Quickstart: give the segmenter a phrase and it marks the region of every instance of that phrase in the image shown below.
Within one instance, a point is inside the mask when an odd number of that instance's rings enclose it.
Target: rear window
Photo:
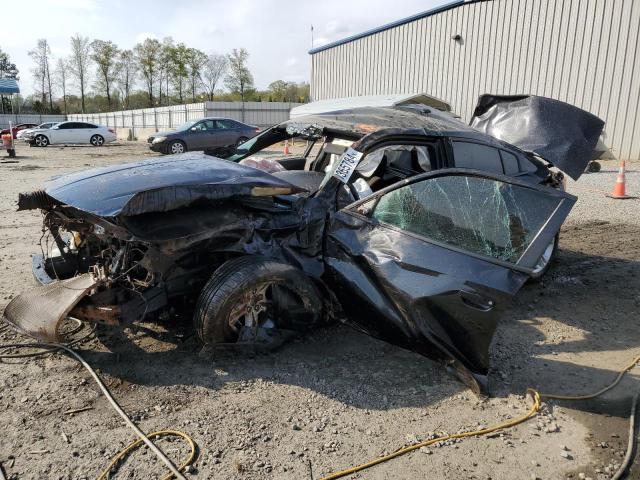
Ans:
[[[216,121],[219,129],[230,129],[237,128],[238,125],[234,122],[230,120],[222,119],[224,120],[218,120]]]
[[[503,169],[499,151],[495,148],[477,143],[454,141],[453,148],[455,162],[455,166],[459,168],[465,168],[490,172],[495,173],[503,173]]]
[[[519,168],[518,159],[515,155],[503,150],[500,152],[502,159],[504,171],[505,175],[514,175],[519,173]]]

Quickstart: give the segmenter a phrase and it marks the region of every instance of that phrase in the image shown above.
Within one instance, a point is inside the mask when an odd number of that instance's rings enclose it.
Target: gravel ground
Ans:
[[[602,170],[598,173],[582,175],[577,182],[568,179],[567,191],[579,197],[566,224],[578,223],[586,219],[601,221],[613,221],[623,223],[639,223],[640,207],[637,200],[620,200],[609,198],[603,195],[612,191],[615,183],[618,171],[618,162],[609,160],[601,162]],[[640,197],[640,162],[627,163],[626,172],[626,190],[628,195],[636,195]]]
[[[468,430],[517,417],[527,411],[526,388],[532,386],[545,391],[574,394],[591,391],[610,381],[618,369],[640,352],[637,313],[640,306],[640,200],[617,201],[604,198],[597,190],[610,191],[615,180],[614,163],[607,162],[602,173],[586,175],[568,189],[580,197],[563,230],[558,262],[545,281],[525,286],[500,324],[492,349],[491,399],[478,399],[436,363],[338,325],[326,328],[266,356],[201,359],[189,325],[140,323],[122,332],[100,329],[96,339],[82,346],[83,356],[96,367],[119,401],[145,431],[174,427],[190,433],[199,445],[199,457],[188,477],[207,479],[314,479],[436,434]],[[349,477],[372,479],[420,478],[447,479],[607,479],[620,462],[626,445],[629,401],[639,382],[635,372],[617,389],[592,402],[545,402],[542,414],[530,422],[496,435],[433,446]],[[80,366],[68,358],[56,355],[24,361],[6,361],[0,364],[0,464],[9,479],[94,479],[117,451],[134,438]],[[15,212],[16,193],[38,188],[45,179],[59,173],[151,156],[143,144],[131,143],[96,148],[77,147],[18,150],[18,163],[0,163],[0,307],[31,284],[29,254],[38,251],[41,217],[33,212]],[[118,478],[161,478],[166,471],[144,448],[130,457],[118,471]],[[184,456],[187,449],[177,441],[159,440],[159,444],[175,460]],[[627,177],[629,193],[640,193],[639,164],[631,164]],[[0,344],[24,340],[10,331],[0,332]],[[79,413],[64,412],[89,407]]]

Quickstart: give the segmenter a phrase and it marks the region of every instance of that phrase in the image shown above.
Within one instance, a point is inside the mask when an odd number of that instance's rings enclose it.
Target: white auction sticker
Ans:
[[[342,155],[334,172],[333,176],[342,182],[346,184],[353,173],[363,155],[363,153],[349,147]]]

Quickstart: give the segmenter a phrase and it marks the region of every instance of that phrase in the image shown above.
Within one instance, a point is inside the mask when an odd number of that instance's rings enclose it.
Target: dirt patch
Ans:
[[[529,405],[523,394],[529,385],[553,393],[584,393],[609,382],[631,357],[640,353],[637,313],[640,309],[640,215],[617,216],[618,203],[600,205],[595,195],[562,231],[559,261],[545,281],[525,287],[503,320],[492,348],[491,399],[479,400],[438,365],[422,357],[372,339],[341,325],[333,326],[296,341],[271,355],[202,359],[189,320],[172,319],[160,324],[142,322],[122,331],[99,329],[96,340],[83,346],[83,355],[98,369],[123,406],[146,432],[169,427],[183,430],[192,435],[202,449],[191,478],[249,479],[268,478],[313,479],[435,434],[488,425],[521,415]],[[595,401],[576,403],[554,401],[546,404],[540,418],[495,436],[450,443],[416,452],[352,477],[372,479],[401,478],[468,479],[577,478],[580,472],[599,480],[610,477],[605,468],[618,462],[626,444],[626,422],[630,398],[639,382],[635,373],[618,389]],[[133,436],[75,361],[56,355],[27,361],[0,363],[0,426],[3,430],[0,460],[10,479],[94,478]],[[18,154],[38,169],[6,169],[0,180],[0,307],[31,284],[29,254],[39,251],[41,216],[34,212],[14,212],[18,192],[37,189],[48,177],[73,170],[151,157],[146,145],[132,142],[117,146],[32,149],[19,148]],[[140,450],[118,472],[121,478],[155,479],[166,471],[150,454]],[[161,447],[177,460],[188,452],[182,443],[161,440]],[[5,330],[0,333],[1,343],[24,340]],[[85,407],[92,409],[73,414],[64,412]],[[588,181],[595,183],[599,174],[591,174]]]

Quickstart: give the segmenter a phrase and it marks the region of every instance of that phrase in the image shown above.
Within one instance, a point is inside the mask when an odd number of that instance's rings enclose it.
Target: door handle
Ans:
[[[464,290],[460,290],[459,293],[460,297],[464,304],[468,306],[477,310],[484,311],[489,311],[493,309],[496,303],[491,299],[477,293],[471,292]]]

